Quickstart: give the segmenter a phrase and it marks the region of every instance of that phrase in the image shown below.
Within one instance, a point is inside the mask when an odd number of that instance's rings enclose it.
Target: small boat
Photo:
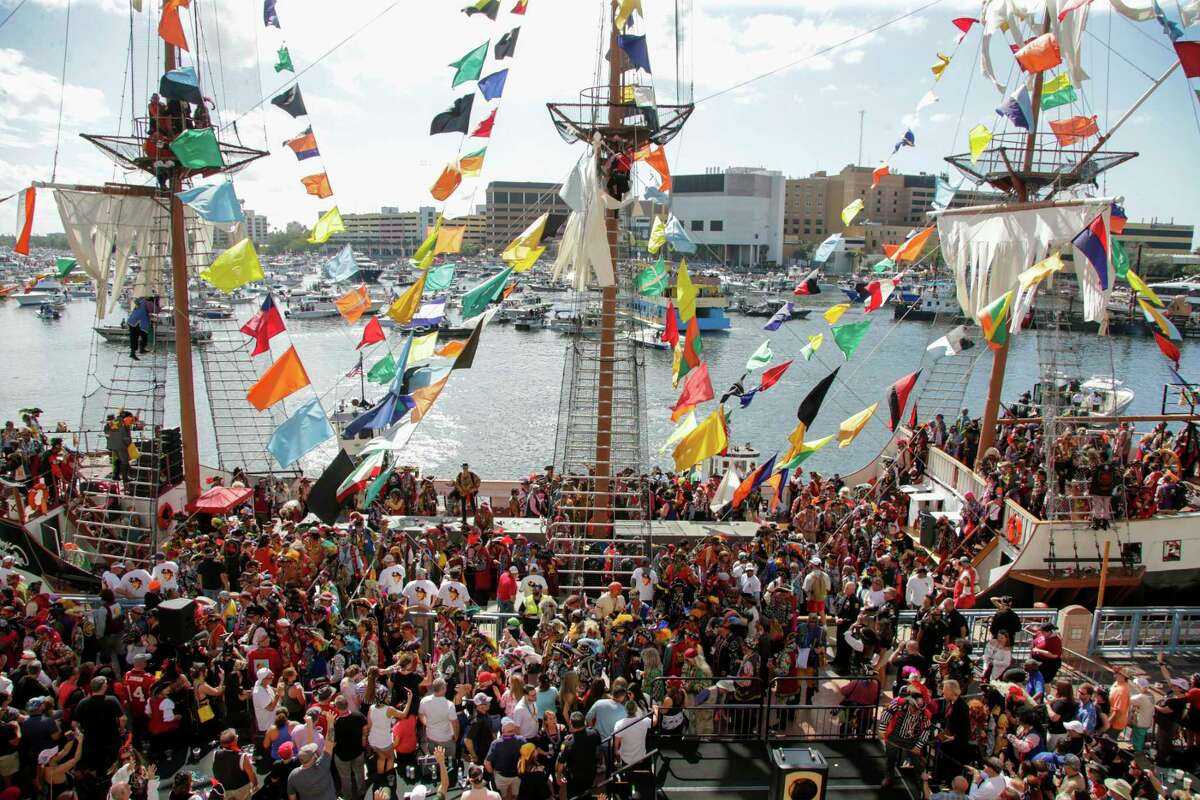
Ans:
[[[573,307],[562,307],[553,310],[547,319],[547,326],[552,330],[562,333],[571,333],[580,329],[582,322],[581,318],[577,310]]]
[[[66,301],[66,296],[60,291],[51,291],[35,290],[28,292],[15,295],[19,305],[23,307],[39,307],[45,304],[49,304],[59,308],[65,307]]]
[[[284,313],[287,318],[298,320],[323,319],[339,316],[339,311],[331,303],[310,301],[306,300],[287,308]]]
[[[50,304],[46,303],[38,306],[37,315],[41,320],[51,321],[60,319],[61,315],[60,311]]]
[[[754,317],[773,317],[780,309],[785,301],[761,301],[756,303],[744,302],[738,310],[745,316]],[[804,320],[812,313],[812,309],[806,308],[797,308],[793,306],[790,320]]]
[[[936,319],[951,321],[964,319],[953,285],[944,281],[929,284],[923,287],[914,301],[903,301],[893,304],[894,319],[913,321],[932,321]]]
[[[175,340],[175,331],[173,317],[173,312],[169,307],[155,315],[150,340],[150,344],[173,344]],[[127,345],[129,333],[127,326],[123,320],[120,324],[99,325],[94,328],[95,332],[108,342]],[[212,331],[199,325],[197,320],[193,320],[190,329],[190,337],[193,344],[204,345],[212,340]]]
[[[1095,375],[1083,381],[1071,380],[1061,377],[1054,379],[1052,388],[1039,381],[1011,409],[1021,417],[1038,417],[1042,404],[1048,399],[1050,390],[1057,394],[1056,405],[1060,416],[1081,416],[1101,418],[1120,416],[1133,401],[1135,393],[1120,380],[1110,376]]]
[[[646,326],[641,326],[630,333],[630,337],[636,345],[650,349],[665,350],[671,350],[671,344],[660,339],[661,330]]]

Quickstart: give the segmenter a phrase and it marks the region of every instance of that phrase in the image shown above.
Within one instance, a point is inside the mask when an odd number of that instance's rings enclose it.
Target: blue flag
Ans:
[[[628,58],[632,65],[649,73],[651,72],[646,39],[645,35],[622,35],[617,36],[618,45]]]
[[[356,418],[343,429],[342,436],[347,437],[355,436],[365,430],[380,430],[385,429],[400,421],[415,404],[409,399],[389,390],[388,394],[378,403],[365,413]]]
[[[842,243],[843,237],[839,234],[834,234],[830,236],[819,245],[813,255],[813,262],[818,263],[825,263],[830,255],[837,249],[838,245]]]
[[[389,387],[389,391],[397,396],[404,394],[405,377],[406,373],[405,366],[407,363],[414,336],[410,334],[405,339],[400,353],[396,355],[395,362],[397,366],[397,373]]]
[[[503,92],[508,72],[508,69],[504,69],[486,76],[478,81],[478,88],[486,100],[492,100],[500,97]]]
[[[159,94],[166,100],[179,100],[197,105],[203,103],[203,97],[198,84],[198,78],[195,68],[191,66],[187,66],[167,71],[160,79]]]
[[[742,394],[739,398],[740,408],[748,408],[758,391],[756,387],[755,389],[749,391]]]
[[[666,239],[673,250],[680,253],[689,254],[695,253],[697,248],[684,229],[681,222],[673,215],[671,215],[665,228],[665,233]]]
[[[1000,106],[996,108],[996,113],[1006,117],[1016,126],[1026,130],[1030,130],[1032,115],[1032,107],[1029,92],[1023,82],[1017,91],[1004,98]]]
[[[280,466],[286,468],[327,440],[336,435],[318,399],[314,399],[297,409],[295,413],[276,428],[267,445],[268,451],[273,455]]]
[[[915,136],[912,130],[909,128],[895,145],[893,151],[893,155],[902,147],[915,147]]]
[[[763,327],[764,330],[771,331],[775,331],[785,322],[791,319],[792,311],[792,302],[785,302]]]
[[[439,325],[445,317],[446,300],[444,296],[422,304],[406,328],[410,329],[431,327]]]
[[[360,270],[355,260],[350,245],[347,245],[324,265],[323,269],[326,275],[331,281],[340,282],[350,279]]]
[[[966,179],[953,186],[949,181],[939,176],[935,180],[935,194],[931,205],[934,210],[944,210],[949,208],[957,192],[962,186]]]
[[[193,208],[200,217],[206,221],[215,223],[230,224],[244,221],[244,214],[231,182],[225,181],[219,183],[200,186],[176,193],[181,202]]]

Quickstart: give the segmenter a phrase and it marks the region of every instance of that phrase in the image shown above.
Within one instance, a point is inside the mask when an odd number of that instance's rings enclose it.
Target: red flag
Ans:
[[[524,15],[526,12],[528,0],[517,0],[517,2],[512,9],[510,13],[518,15]]]
[[[679,338],[678,318],[672,301],[668,300],[663,331],[660,336],[660,340],[669,344],[672,349],[678,346]]]
[[[284,321],[270,293],[264,300],[259,311],[240,328],[240,332],[255,339],[256,345],[251,355],[255,356],[270,350],[269,342],[272,337],[287,330]]]
[[[1060,9],[1058,16],[1059,23],[1060,21],[1061,23],[1070,12],[1089,4],[1092,0],[1068,0]]]
[[[496,114],[498,109],[493,109],[487,118],[479,123],[477,127],[471,134],[472,137],[479,138],[487,138],[491,135],[495,120]]]
[[[1194,41],[1174,41],[1174,46],[1180,63],[1187,78],[1200,78],[1200,42]]]
[[[793,294],[799,296],[818,294],[820,293],[817,277],[819,269],[814,269],[805,276],[793,290]]]
[[[378,317],[372,317],[364,328],[360,343],[357,345],[356,350],[368,345],[384,341],[385,335],[380,323]]]
[[[867,301],[864,305],[864,312],[869,313],[877,310],[883,306],[894,291],[896,284],[894,279],[886,279],[869,282],[866,287],[868,297]]]
[[[902,417],[909,395],[914,387],[921,370],[919,370],[896,381],[890,388],[888,394],[888,400],[890,415],[888,426],[889,430],[895,430]]]
[[[884,176],[890,175],[890,170],[888,164],[883,164],[872,171],[872,188],[876,187]]]
[[[764,371],[760,380],[760,385],[757,391],[765,391],[775,384],[787,370],[793,362],[789,360]]]
[[[699,344],[700,336],[697,319],[694,315],[688,322],[686,329],[683,353],[684,359],[689,368],[694,368],[702,363],[699,358],[700,348]]]
[[[17,212],[17,238],[13,248],[14,252],[24,255],[29,255],[30,240],[34,216],[36,193],[36,188],[32,186],[18,193]]]
[[[908,423],[909,429],[915,432],[919,426],[918,419],[918,404],[914,401]]]
[[[730,502],[731,507],[736,508],[760,485],[770,478],[777,454],[761,464],[744,478],[735,491]]]
[[[1154,330],[1154,336],[1159,348],[1163,355],[1173,362],[1177,370],[1180,364],[1181,353],[1178,347],[1168,338]]]
[[[958,38],[957,43],[961,44],[973,25],[979,22],[977,18],[962,17],[952,19],[952,24],[962,32]]]
[[[680,395],[672,410],[672,420],[677,422],[690,408],[702,402],[713,399],[714,393],[706,362],[700,362],[697,366],[689,371],[684,381]]]

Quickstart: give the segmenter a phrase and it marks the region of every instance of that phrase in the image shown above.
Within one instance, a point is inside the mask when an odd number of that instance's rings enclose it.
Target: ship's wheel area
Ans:
[[[217,140],[224,166],[190,169],[180,166],[169,148],[166,138],[151,134],[151,121],[149,117],[134,118],[134,131],[132,135],[79,134],[82,138],[93,144],[120,167],[155,174],[156,162],[169,161],[179,170],[184,180],[224,173],[235,173],[270,153],[238,144]]]

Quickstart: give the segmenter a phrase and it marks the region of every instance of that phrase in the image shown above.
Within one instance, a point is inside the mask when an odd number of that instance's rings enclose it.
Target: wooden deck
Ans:
[[[1008,574],[1008,578],[1032,586],[1035,602],[1044,602],[1061,607],[1078,601],[1080,597],[1100,590],[1100,571],[1077,574],[1068,574],[1061,571],[1012,569]],[[1106,580],[1106,597],[1112,602],[1118,604],[1135,589],[1141,586],[1146,568],[1129,569],[1122,567],[1110,567]]]

